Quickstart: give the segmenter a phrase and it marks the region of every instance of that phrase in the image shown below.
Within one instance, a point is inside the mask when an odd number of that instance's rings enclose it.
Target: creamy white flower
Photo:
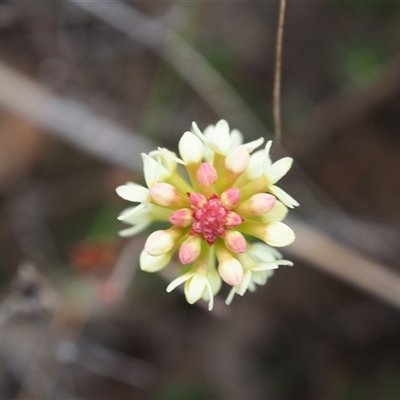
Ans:
[[[154,158],[144,153],[141,154],[144,165],[144,174],[146,183],[149,188],[159,182],[163,182],[167,180],[171,176],[174,171],[170,171],[161,163],[161,159],[158,157]]]
[[[264,223],[268,223],[276,221],[283,221],[284,219],[287,215],[289,210],[288,209],[284,204],[277,200],[272,208],[269,212],[265,214],[260,217],[260,222]]]
[[[290,169],[293,163],[293,159],[289,157],[285,157],[279,160],[272,164],[269,154],[270,148],[272,144],[272,141],[269,141],[266,145],[265,149],[264,168],[264,176],[268,179],[269,183],[269,192],[273,194],[284,204],[289,208],[293,208],[300,205],[298,202],[283,190],[274,184],[283,177]]]
[[[198,271],[191,271],[180,276],[171,282],[168,286],[166,290],[170,292],[180,285],[185,283],[184,290],[185,295],[186,299],[189,304],[193,304],[202,298],[208,299],[208,309],[211,310],[213,309],[213,304],[214,296],[212,284],[214,285],[214,288],[218,288],[215,283],[215,276],[209,276],[212,274],[207,274],[207,271],[202,269]]]
[[[216,125],[208,125],[205,129],[203,134],[194,121],[192,124],[193,131],[203,142],[209,149],[219,154],[226,156],[231,151],[242,145],[243,141],[243,135],[236,129],[231,130],[230,132],[228,123],[224,120],[220,120]],[[251,153],[264,142],[264,138],[260,137],[259,139],[243,144],[250,154]]]
[[[253,180],[263,175],[265,160],[264,162],[265,156],[265,150],[259,150],[257,151],[252,153],[250,157],[248,169],[247,170],[245,176],[243,176],[243,180]]]
[[[299,205],[299,203],[279,187],[275,185],[290,169],[292,165],[293,159],[289,157],[285,157],[273,163],[270,158],[269,153],[272,143],[270,140],[266,145],[264,150],[253,153],[250,157],[248,167],[246,171],[235,183],[236,186],[241,188],[242,195],[247,199],[253,195],[254,193],[266,191],[274,195],[286,206],[290,208],[293,208]]]
[[[140,256],[140,267],[143,271],[150,272],[155,272],[159,271],[165,267],[169,264],[173,255],[173,252],[168,252],[158,256],[152,256],[148,254],[144,249]]]
[[[120,236],[124,237],[136,235],[144,230],[155,221],[167,221],[172,213],[172,211],[153,204],[141,204],[137,206],[129,208],[123,211],[118,217],[118,219],[128,224],[132,225],[132,227],[124,229],[119,232]]]
[[[230,131],[228,123],[224,120],[220,120],[217,124],[208,126],[205,130],[203,137],[203,140],[206,145],[214,151],[222,155],[226,155],[231,147],[230,140]],[[195,133],[198,133],[198,129]]]
[[[290,245],[295,239],[295,235],[293,231],[290,227],[283,223],[279,221],[273,221],[269,223],[265,223],[249,220],[247,220],[240,225],[237,229],[243,233],[248,234],[257,238],[261,240],[267,244],[271,246],[278,247],[282,247]]]
[[[127,182],[127,183],[116,188],[116,191],[119,196],[127,201],[143,203],[147,203],[149,200],[149,190],[141,185],[131,182]]]
[[[290,208],[293,208],[299,206],[299,203],[285,191],[275,185],[273,185],[269,187],[269,191],[273,194],[285,205]]]
[[[204,146],[200,139],[195,135],[191,132],[187,131],[183,135],[180,140],[178,146],[181,157],[185,164],[200,164],[204,156]]]
[[[150,225],[152,221],[148,219],[147,219],[132,226],[124,229],[118,232],[121,237],[127,237],[135,235],[145,230]]]
[[[243,135],[239,130],[235,129],[233,129],[232,131],[231,129],[230,135],[229,142],[230,140],[229,149],[231,150],[243,144]]]
[[[209,267],[207,271],[207,277],[211,288],[211,292],[207,290],[208,291],[204,291],[202,298],[204,301],[209,302],[209,309],[211,310],[213,307],[213,298],[219,291],[222,285],[222,281],[220,276],[215,268]],[[212,259],[211,264],[213,264],[213,260]]]
[[[258,262],[268,262],[276,260],[282,258],[282,254],[276,249],[263,243],[259,242],[257,242],[250,244],[247,250],[247,251],[252,258],[253,258]]]
[[[237,255],[238,260],[240,261],[244,269],[244,276],[241,284],[232,288],[226,300],[226,304],[230,304],[236,294],[243,296],[247,290],[255,291],[257,285],[265,285],[269,277],[273,275],[275,269],[276,269],[281,265],[293,266],[293,263],[287,260],[281,259],[281,254],[273,248],[261,243],[256,243],[248,246],[247,253]]]
[[[257,285],[263,285],[279,265],[291,265],[290,261],[282,260],[281,254],[269,246],[280,247],[289,245],[295,238],[293,231],[282,222],[289,208],[299,204],[275,184],[290,170],[292,158],[286,157],[272,163],[269,154],[271,142],[267,143],[264,150],[255,151],[263,142],[263,137],[243,145],[243,136],[238,130],[230,130],[227,121],[221,120],[215,125],[208,126],[202,133],[194,122],[192,132],[185,132],[179,142],[179,155],[162,147],[148,154],[142,154],[146,187],[131,181],[115,189],[122,198],[137,204],[123,211],[118,218],[131,226],[119,233],[123,236],[134,235],[150,226],[154,222],[169,222],[169,227],[152,232],[148,237],[140,257],[140,269],[149,272],[156,272],[167,266],[176,252],[180,262],[185,266],[186,272],[171,282],[167,288],[168,293],[183,283],[186,300],[192,304],[202,299],[208,302],[209,310],[213,307],[214,296],[219,292],[223,281],[233,288],[226,302],[231,301],[235,294],[243,295],[247,290],[254,291]],[[245,234],[258,238],[269,245],[248,243]],[[179,172],[183,168],[187,171],[183,177]]]
[[[177,165],[177,163],[182,163],[182,161],[177,158],[175,153],[165,148],[158,147],[157,150],[155,150],[149,153],[149,156],[155,159],[156,160],[160,159],[161,165],[163,166],[172,174],[176,171]]]

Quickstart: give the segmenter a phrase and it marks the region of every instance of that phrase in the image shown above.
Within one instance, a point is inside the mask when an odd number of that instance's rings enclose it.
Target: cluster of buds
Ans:
[[[175,153],[163,148],[142,156],[147,187],[131,182],[116,188],[118,195],[125,199],[139,204],[123,211],[118,219],[132,226],[119,232],[123,236],[130,236],[141,232],[154,222],[166,222],[170,224],[169,229],[155,231],[149,235],[139,259],[141,269],[148,272],[156,272],[167,266],[177,251],[182,273],[167,286],[168,293],[183,283],[186,300],[191,304],[201,299],[208,301],[208,308],[212,310],[214,296],[219,292],[223,281],[231,287],[226,303],[230,304],[235,294],[243,295],[247,290],[254,291],[257,285],[264,285],[278,265],[292,265],[291,261],[283,260],[281,254],[274,248],[290,245],[295,239],[293,231],[282,222],[289,209],[299,205],[297,201],[274,184],[290,170],[293,159],[286,157],[272,163],[269,154],[272,141],[268,142],[263,150],[254,151],[263,144],[263,138],[244,144],[242,134],[237,130],[230,131],[228,124],[224,119],[208,127],[202,132],[194,122],[191,131],[185,132],[179,142],[179,159]],[[179,174],[180,164],[185,168],[185,178]]]

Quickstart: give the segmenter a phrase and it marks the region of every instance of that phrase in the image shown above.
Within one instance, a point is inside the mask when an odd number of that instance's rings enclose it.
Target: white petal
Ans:
[[[232,150],[229,151],[225,160],[225,166],[227,170],[235,174],[241,174],[247,170],[249,163],[249,159],[250,157],[248,152],[243,145],[241,145]]]
[[[274,274],[274,270],[268,270],[266,271],[254,271],[252,274],[252,281],[253,283],[261,286],[266,284],[269,277],[270,277]],[[256,287],[253,288],[255,289],[251,291],[255,291]]]
[[[229,149],[231,150],[237,147],[243,143],[243,137],[242,133],[238,130],[237,129],[233,129],[230,133],[230,145]]]
[[[270,222],[277,221],[281,221],[285,218],[288,213],[288,209],[284,204],[279,201],[276,201],[275,204],[272,209],[261,217],[261,222],[267,223]],[[276,188],[276,186],[272,186],[272,188]]]
[[[267,244],[276,247],[281,247],[286,246],[292,243],[295,239],[295,235],[292,229],[286,225],[281,222],[273,222],[268,225],[266,231],[266,236],[265,240]]]
[[[202,133],[198,126],[196,122],[192,122],[192,130],[195,135],[197,135],[204,143],[206,140],[205,135]]]
[[[119,220],[123,221],[125,217],[125,216],[129,216],[132,212],[133,214],[135,213],[138,206],[135,206],[124,209],[117,218]]]
[[[242,296],[244,295],[247,290],[250,283],[252,274],[251,271],[247,271],[244,275],[242,282],[238,287],[237,289],[237,293]]]
[[[187,280],[185,284],[185,293],[186,299],[189,304],[193,304],[198,301],[202,297],[207,285],[207,277],[201,274],[194,273],[191,279]]]
[[[156,151],[153,151],[148,154],[153,157],[159,157],[161,160],[161,164],[169,170],[171,171],[175,171],[177,163],[181,164],[185,164],[184,163],[181,159],[177,157],[175,153],[165,148],[158,147]]]
[[[273,185],[268,188],[269,192],[270,192],[276,196],[283,204],[290,208],[294,208],[295,206],[299,206],[299,204],[296,200],[283,190],[280,188],[274,185]]]
[[[189,272],[180,276],[175,279],[167,286],[166,291],[169,293],[181,284],[185,282],[193,276],[193,272]]]
[[[266,172],[271,165],[272,164],[271,159],[269,154],[271,146],[272,146],[272,141],[268,141],[266,144],[264,152],[264,171]]]
[[[256,284],[252,281],[251,281],[249,285],[248,290],[252,292],[255,292],[257,288]],[[265,281],[266,283],[266,280]]]
[[[213,134],[213,136],[211,139],[211,143],[208,143],[213,150],[224,155],[226,155],[229,150],[230,143],[229,126],[225,120],[221,120],[216,123]]]
[[[292,266],[294,265],[293,262],[292,262],[288,260],[276,260],[275,263],[280,266],[280,265],[287,266]]]
[[[203,136],[205,140],[206,141],[211,140],[214,134],[215,126],[216,125],[209,124],[203,131]]]
[[[258,265],[251,270],[257,272],[264,271],[278,269],[278,267],[279,267],[277,263],[259,263],[261,264],[256,264]]]
[[[121,237],[126,237],[135,235],[141,232],[147,228],[150,224],[150,222],[146,221],[145,222],[135,225],[129,228],[124,229],[118,232]]]
[[[205,162],[209,163],[209,164],[213,165],[215,153],[213,150],[206,146],[205,145],[204,152],[204,156]]]
[[[209,282],[208,280],[207,283],[207,287],[206,285],[207,291],[204,293],[207,293],[207,297],[209,298],[208,306],[208,310],[211,311],[212,311],[214,303],[214,298],[213,291]],[[203,297],[204,299],[204,294]]]
[[[203,298],[206,302],[208,299],[208,309],[211,310],[213,309],[214,301],[214,297],[219,291],[222,285],[222,281],[220,276],[215,268],[215,255],[213,250],[209,252],[209,257],[207,271],[207,290],[203,294]]]
[[[225,299],[225,304],[228,305],[230,305],[234,297],[237,292],[237,291],[236,287],[232,287],[232,288],[228,295],[226,301]]]
[[[213,136],[214,129],[214,125],[209,125],[204,131],[204,135],[200,130],[195,122],[193,122],[192,125],[192,130],[195,135],[200,138],[201,141],[205,144],[209,142],[209,138]],[[211,164],[213,163],[214,155],[214,151],[208,147],[204,145],[204,155],[205,161]]]
[[[207,280],[206,283],[206,287],[203,293],[202,299],[207,302],[208,302],[208,309],[210,312],[213,308],[214,302],[214,295],[212,287],[209,280]]]
[[[291,167],[293,162],[293,159],[289,157],[285,157],[281,159],[272,164],[268,169],[265,175],[266,175],[268,179],[271,184],[274,184],[282,178],[283,176],[287,174],[287,173]]]
[[[179,142],[179,151],[182,158],[185,164],[194,164],[199,163],[202,161],[204,154],[204,146],[201,140],[194,134],[188,131],[184,133]]]
[[[196,135],[201,139],[205,146],[204,147],[204,155],[205,161],[211,164],[213,163],[214,155],[214,150],[209,147],[210,143],[212,143],[212,140],[211,140],[214,135],[214,131],[215,127],[214,125],[210,125],[205,128],[204,133],[199,134],[200,130],[197,131],[193,130]],[[215,145],[213,145],[214,147],[215,149]]]
[[[247,250],[250,255],[250,256],[254,258],[256,262],[266,262],[273,261],[277,259],[282,257],[279,251],[265,244],[260,242],[256,242],[249,245]]]
[[[264,140],[263,136],[258,139],[244,144],[244,147],[251,153],[257,148],[263,144]]]
[[[208,282],[209,282],[212,289],[212,292],[214,295],[218,293],[222,285],[222,280],[214,266],[210,270],[210,266],[207,274]],[[214,262],[215,259],[213,258],[212,262]]]
[[[250,155],[249,165],[247,170],[246,173],[249,180],[251,180],[255,179],[259,177],[263,174],[264,165],[265,161],[265,152],[264,150],[260,150]]]
[[[151,256],[143,250],[141,253],[140,258],[140,267],[143,271],[150,272],[156,272],[168,265],[172,257],[172,252],[158,256]]]
[[[144,166],[144,174],[146,183],[148,187],[150,187],[157,183],[158,183],[160,174],[161,162],[159,158],[157,162],[155,159],[144,153],[141,154]]]
[[[135,202],[139,202],[141,203],[147,201],[148,199],[149,192],[147,188],[143,187],[144,186],[131,182],[129,182],[124,185],[122,185],[116,188],[116,191],[119,196],[124,199],[130,201]]]
[[[140,204],[140,205],[134,207],[130,207],[122,211],[120,215],[117,218],[117,219],[125,222],[132,223],[132,224],[137,222],[136,219],[132,220],[130,219],[134,216],[138,214],[142,215],[144,210],[148,207],[144,204]]]

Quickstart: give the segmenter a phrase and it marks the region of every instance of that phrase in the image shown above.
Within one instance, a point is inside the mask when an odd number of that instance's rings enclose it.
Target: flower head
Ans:
[[[215,125],[208,126],[203,133],[194,122],[192,131],[185,132],[179,142],[180,159],[175,153],[163,148],[142,155],[146,187],[133,183],[128,183],[117,188],[117,193],[124,199],[138,204],[122,212],[119,219],[132,226],[120,232],[124,236],[133,235],[145,229],[154,222],[160,221],[170,224],[167,229],[154,231],[147,239],[140,260],[141,269],[148,272],[156,272],[167,266],[176,252],[186,272],[180,275],[167,286],[168,293],[183,283],[186,300],[191,304],[201,299],[208,301],[210,310],[213,305],[213,298],[220,290],[222,281],[232,287],[226,303],[230,303],[235,294],[243,295],[247,290],[255,291],[256,285],[264,285],[268,278],[279,265],[292,265],[290,261],[282,260],[280,253],[272,248],[290,245],[295,239],[293,231],[282,222],[289,209],[299,205],[294,199],[275,185],[291,168],[292,159],[287,157],[272,163],[269,153],[272,142],[268,142],[264,150],[255,151],[263,142],[262,138],[243,145],[242,133],[236,130],[230,131],[227,121],[221,120]],[[178,165],[183,165],[187,172],[188,180],[179,174]],[[250,244],[247,239],[249,235],[262,241]]]

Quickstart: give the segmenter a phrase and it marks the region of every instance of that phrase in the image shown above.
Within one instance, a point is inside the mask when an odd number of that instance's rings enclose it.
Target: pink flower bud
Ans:
[[[164,207],[179,207],[179,208],[183,207],[188,206],[187,199],[178,192],[175,187],[167,183],[158,183],[152,186],[151,186],[149,190],[150,196],[154,203]]]
[[[218,271],[222,279],[228,284],[232,286],[238,286],[242,281],[244,272],[241,263],[235,258],[232,255],[225,245],[220,245],[216,247],[216,253],[219,264],[218,267]]]
[[[228,228],[233,228],[239,225],[244,221],[242,217],[238,214],[236,212],[230,211],[227,214],[225,222],[225,226]]]
[[[221,195],[221,203],[228,208],[231,209],[234,207],[239,203],[241,195],[239,189],[235,188],[231,188],[224,191]]]
[[[201,238],[198,234],[193,236],[189,236],[181,245],[179,249],[179,258],[181,263],[185,265],[191,263],[197,259],[200,253],[201,247]]]
[[[238,206],[235,211],[245,215],[252,215],[259,216],[263,215],[272,210],[276,202],[276,198],[272,195],[267,193],[257,193],[252,196],[247,200]]]
[[[242,266],[239,261],[232,257],[232,258],[225,260],[221,263],[220,263],[218,267],[218,271],[223,281],[232,286],[236,286],[240,285],[243,279],[243,270]]]
[[[207,200],[205,196],[199,193],[194,192],[189,194],[189,201],[191,206],[196,209],[200,209],[206,205],[207,204]]]
[[[235,253],[244,253],[246,250],[247,245],[246,241],[244,237],[240,232],[232,230],[226,230],[224,239],[226,245],[229,250]]]
[[[275,204],[276,200],[275,196],[272,195],[267,193],[259,193],[254,195],[248,200],[250,201],[253,214],[258,216],[266,213],[272,209]]]
[[[190,225],[193,221],[192,212],[193,211],[187,208],[183,208],[178,210],[172,213],[172,214],[169,218],[169,222],[173,225],[179,227],[186,227]]]
[[[183,231],[182,229],[174,227],[167,230],[159,230],[152,233],[147,239],[144,248],[147,254],[151,256],[158,256],[166,253],[172,249],[177,241],[182,237]]]
[[[167,252],[173,248],[174,242],[172,237],[167,231],[163,230],[159,230],[154,232],[147,238],[144,249],[145,249],[146,253],[152,256],[158,256],[163,254]]]
[[[199,168],[197,172],[197,180],[201,187],[208,187],[212,186],[216,182],[218,177],[216,169],[211,165],[207,163],[202,163]]]

